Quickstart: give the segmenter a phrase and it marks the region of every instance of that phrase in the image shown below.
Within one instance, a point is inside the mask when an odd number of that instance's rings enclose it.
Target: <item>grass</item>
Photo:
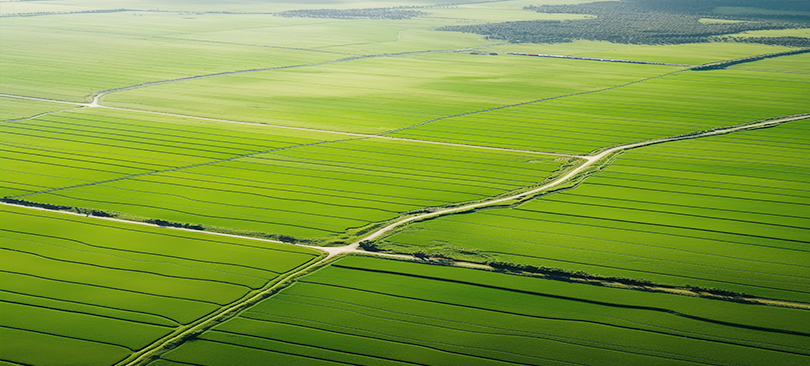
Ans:
[[[67,110],[76,107],[65,104],[39,101],[26,100],[0,96],[0,103],[3,107],[0,111],[0,120],[6,120],[31,117],[38,114],[57,111]]]
[[[437,0],[367,0],[363,1],[345,0],[322,0],[305,3],[300,3],[292,1],[272,1],[250,0],[227,4],[211,2],[202,2],[191,0],[180,0],[169,3],[157,0],[127,0],[117,1],[114,7],[109,2],[98,0],[70,0],[58,4],[50,3],[9,2],[3,5],[2,14],[13,13],[74,11],[81,10],[101,10],[115,8],[142,9],[156,9],[183,12],[190,17],[204,11],[265,12],[275,12],[287,10],[328,8],[333,9],[385,7],[406,6],[424,6],[444,3]],[[509,1],[522,6],[524,1]]]
[[[810,68],[808,64],[810,60],[810,55],[806,54],[801,54],[799,55],[795,55],[777,58],[767,59],[740,65],[738,67],[748,70],[761,71],[769,71],[793,73],[799,73],[810,74]]]
[[[91,94],[100,90],[128,86],[144,82],[243,69],[274,67],[329,60],[336,57],[324,53],[223,43],[185,41],[181,39],[161,38],[156,35],[127,33],[127,24],[142,24],[143,16],[134,17],[132,13],[114,13],[101,16],[90,14],[51,17],[47,23],[39,22],[40,18],[4,18],[0,40],[5,45],[0,65],[5,71],[0,81],[4,93],[81,102],[88,101]],[[193,26],[179,14],[149,14],[144,17],[156,17],[158,21],[184,25],[185,30]],[[211,24],[204,22],[195,26],[202,28]],[[261,20],[254,18],[254,24]]]
[[[112,364],[128,355],[129,351],[119,346],[95,343],[83,340],[62,337],[22,330],[0,327],[0,337],[3,341],[0,345],[4,358],[15,359],[15,363],[5,363],[8,365],[31,364],[47,366],[65,365],[78,366],[104,366]]]
[[[262,126],[183,119],[174,117],[148,116],[103,110],[84,110],[41,117],[35,120],[4,123],[0,128],[2,136],[3,184],[0,195],[11,196],[35,192],[47,189],[88,183],[209,162],[255,152],[313,142],[331,136],[287,130],[272,133]]]
[[[517,152],[493,151],[384,139],[359,139],[308,146],[317,135],[336,140],[339,136],[260,126],[206,122],[201,124],[158,116],[153,122],[130,113],[92,110],[44,117],[37,120],[4,124],[5,132],[18,139],[4,149],[3,158],[7,161],[3,192],[8,196],[27,194],[23,198],[37,202],[97,209],[141,217],[191,223],[214,227],[290,235],[301,238],[314,238],[331,236],[374,222],[385,221],[412,210],[483,198],[535,184],[560,165],[552,158]],[[271,152],[229,161],[225,159],[261,151]],[[47,188],[58,188],[85,183],[85,185],[48,192]],[[50,174],[37,174],[43,165],[51,168]],[[293,149],[269,151],[289,146],[299,146]],[[99,184],[91,183],[110,179],[120,179]],[[188,168],[172,170],[176,165]],[[108,143],[115,138],[115,147]],[[195,166],[207,162],[215,164]]]
[[[552,44],[511,44],[494,46],[490,49],[505,52],[541,53],[573,56],[616,59],[694,65],[763,54],[781,52],[791,49],[787,47],[742,43],[725,43],[721,42],[693,44],[671,45],[634,45],[595,41],[578,40],[570,43]]]
[[[690,71],[673,74],[610,90],[558,99],[489,112],[447,119],[392,134],[396,136],[451,142],[487,144],[493,146],[550,151],[585,153],[602,147],[698,131],[714,127],[727,126],[774,116],[803,113],[807,110],[805,101],[810,94],[804,75],[772,73],[756,73],[734,70],[720,70],[703,72]]]
[[[238,363],[277,362],[288,364],[318,364],[323,360],[369,365],[385,365],[397,363],[448,364],[468,363],[485,365],[510,363],[551,365],[571,363],[628,364],[648,363],[663,364],[744,362],[755,364],[802,362],[808,352],[800,335],[777,334],[774,330],[801,331],[793,316],[807,316],[800,311],[729,303],[718,303],[704,299],[644,293],[511,276],[495,273],[355,257],[349,257],[302,279],[289,288],[162,357],[152,365],[170,365],[184,362],[223,365],[238,359]]]
[[[467,113],[540,99],[593,91],[683,70],[680,66],[642,65],[504,55],[506,51],[609,58],[693,65],[790,49],[740,42],[666,46],[623,45],[582,41],[552,45],[502,44],[471,34],[432,31],[439,26],[516,20],[577,18],[581,15],[537,13],[521,10],[534,0],[503,1],[420,8],[429,15],[406,20],[280,18],[267,14],[212,14],[203,11],[266,12],[292,9],[431,5],[440,1],[209,2],[117,1],[115,7],[172,10],[3,18],[0,27],[0,92],[86,103],[99,91],[151,82],[241,70],[277,69],[186,80],[107,94],[101,104],[256,123],[241,123],[93,107],[0,124],[0,195],[88,209],[136,221],[155,219],[200,225],[206,230],[334,245],[346,244],[384,222],[427,208],[475,201],[536,185],[571,159],[553,156],[285,128],[278,125],[377,134],[435,120],[388,136],[543,151],[585,153],[608,146],[807,111],[808,84],[805,54],[734,65],[733,69],[671,74],[619,88],[473,114]],[[153,366],[257,364],[592,364],[807,364],[807,311],[653,293],[465,269],[352,257],[305,276],[273,297],[162,355]],[[514,209],[490,209],[416,223],[376,244],[385,250],[406,253],[421,251],[472,261],[498,260],[670,284],[722,288],[774,299],[810,302],[807,263],[807,122],[797,122],[770,129],[648,147],[625,153],[578,188],[532,200]],[[276,282],[323,255],[302,247],[119,222],[5,205],[0,206],[0,365],[111,365]],[[108,0],[2,2],[2,13],[110,9]],[[73,106],[1,97],[0,120],[28,117]],[[754,36],[801,36],[807,29],[750,33]],[[551,4],[588,0],[545,0]]]
[[[262,288],[279,276],[317,258],[319,254],[309,249],[243,239],[216,237],[193,232],[175,231],[148,226],[120,223],[4,205],[0,210],[4,227],[0,232],[2,237],[0,283],[0,330],[3,334],[2,353],[5,360],[26,364],[111,364],[223,306],[239,299],[252,290]],[[49,346],[37,348],[36,354],[30,351],[32,342],[46,342]]]
[[[701,286],[731,289],[760,296],[809,301],[805,246],[810,219],[805,212],[809,201],[802,194],[808,189],[803,147],[808,123],[800,121],[773,128],[704,139],[656,145],[625,153],[602,173],[590,178],[576,189],[538,199],[514,209],[490,210],[469,215],[459,215],[417,224],[390,238],[390,249],[400,251],[453,252],[455,247],[474,252],[477,261],[496,260],[570,269],[611,276],[638,278],[676,285],[697,284]]]
[[[753,31],[749,31],[731,35],[737,37],[810,37],[810,28],[798,28],[794,29],[770,30]]]
[[[569,60],[539,59],[506,55],[484,56],[463,52],[414,55],[356,60],[335,64],[187,81],[113,94],[104,99],[113,106],[147,109],[228,119],[236,113],[241,119],[283,125],[365,133],[379,133],[416,124],[431,119],[543,98],[597,89],[621,84],[675,70],[671,67],[601,63],[585,63]],[[230,95],[227,99],[219,98],[221,94]]]

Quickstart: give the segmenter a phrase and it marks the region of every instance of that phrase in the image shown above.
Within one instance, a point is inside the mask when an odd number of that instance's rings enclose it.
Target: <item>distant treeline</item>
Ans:
[[[0,17],[29,17],[51,15],[85,14],[94,13],[140,12],[165,13],[192,14],[202,15],[207,14],[246,15],[272,15],[284,17],[296,17],[319,18],[342,19],[409,19],[427,14],[421,11],[402,8],[375,8],[353,9],[317,9],[293,10],[273,13],[271,12],[241,12],[219,11],[203,11],[195,12],[148,9],[137,9],[119,8],[117,9],[102,9],[66,12],[44,12],[12,13],[0,15]]]
[[[67,12],[40,12],[18,13],[14,13],[4,14],[0,15],[0,17],[28,17],[50,15],[82,14],[97,13],[112,13],[134,11],[139,11],[132,9],[119,8],[117,9],[102,9],[90,10]]]
[[[427,14],[420,11],[407,9],[395,8],[365,8],[363,9],[315,9],[293,10],[276,13],[274,15],[285,17],[329,18],[334,19],[356,19],[360,18],[371,19],[409,19]]]
[[[437,30],[482,34],[494,39],[500,39],[515,43],[564,43],[579,39],[631,44],[674,44],[710,42],[714,37],[747,31],[810,27],[810,16],[795,14],[736,14],[732,16],[714,13],[714,9],[719,6],[750,7],[784,11],[809,11],[808,1],[778,0],[774,1],[752,0],[623,0],[594,2],[585,4],[528,6],[523,9],[544,13],[565,13],[595,15],[593,19],[519,21],[474,25],[452,26],[442,27]],[[801,44],[801,37],[779,37],[768,39],[757,37],[748,39],[743,42],[766,41],[770,44],[788,45]],[[740,22],[701,23],[700,18],[710,18],[744,20]]]
[[[724,36],[715,38],[718,40],[732,42],[755,43],[770,45],[804,48],[810,48],[810,38],[785,36],[783,37],[746,37]]]

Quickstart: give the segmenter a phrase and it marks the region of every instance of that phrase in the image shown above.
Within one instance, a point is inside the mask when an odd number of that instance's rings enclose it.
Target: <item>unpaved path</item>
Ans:
[[[586,161],[566,174],[546,184],[527,191],[504,197],[456,207],[443,209],[402,219],[386,226],[346,247],[358,248],[361,241],[378,239],[398,228],[409,223],[445,215],[468,211],[498,204],[527,198],[541,192],[552,189],[563,184],[576,175],[589,168],[606,156],[621,151],[661,143],[700,138],[730,133],[738,131],[771,127],[787,122],[810,118],[810,114],[796,116],[790,116],[764,121],[733,126],[718,128],[698,133],[675,136],[619,145],[606,149],[595,155],[582,157]]]
[[[359,253],[409,260],[411,256],[392,254],[368,252],[359,249],[359,243],[364,240],[373,240],[378,239],[407,224],[417,221],[476,209],[501,203],[522,199],[564,184],[577,174],[589,168],[602,159],[614,153],[626,150],[660,143],[707,137],[741,131],[775,126],[787,122],[810,118],[810,114],[805,114],[734,126],[719,128],[697,133],[656,139],[610,147],[594,155],[583,157],[584,163],[551,182],[536,188],[509,196],[442,210],[401,219],[382,228],[366,236],[352,244],[340,247],[318,247],[299,245],[327,253],[323,258],[297,270],[280,276],[275,284],[249,293],[241,300],[226,306],[167,336],[156,341],[116,365],[135,366],[168,349],[175,346],[191,335],[198,334],[207,330],[224,320],[261,301],[285,284],[289,279],[299,274],[313,269],[326,263],[340,254]],[[777,300],[759,299],[749,299],[762,304],[808,309],[810,305]],[[218,235],[280,243],[277,241],[177,228],[168,228]],[[488,269],[486,265],[472,263],[458,262],[454,265],[471,268]],[[122,220],[107,218],[99,218],[114,221],[131,222]],[[665,291],[674,293],[683,291]],[[65,213],[64,211],[52,211]]]

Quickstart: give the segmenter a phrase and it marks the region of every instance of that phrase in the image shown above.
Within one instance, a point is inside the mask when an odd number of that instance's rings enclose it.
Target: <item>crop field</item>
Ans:
[[[325,364],[386,365],[402,364],[547,365],[589,364],[610,365],[654,364],[661,365],[710,364],[787,365],[805,363],[810,355],[806,340],[809,335],[802,324],[810,320],[806,311],[775,308],[753,309],[747,305],[692,298],[573,284],[455,268],[439,267],[350,256],[298,281],[291,287],[177,349],[165,354],[151,366],[256,364],[315,365]]]
[[[704,43],[673,45],[651,45],[619,44],[603,41],[597,41],[578,40],[570,43],[552,44],[529,44],[525,43],[513,44],[504,44],[490,47],[489,49],[505,52],[537,53],[602,58],[694,65],[744,57],[754,55],[780,52],[790,50],[788,47],[746,43]]]
[[[746,3],[746,7],[726,7],[722,0],[513,0],[448,3],[443,0],[349,0],[216,2],[193,0],[65,0],[0,2],[0,366],[465,365],[804,365],[810,363],[810,165],[807,148],[810,143],[810,18],[805,1]]]
[[[810,94],[810,75],[771,73],[756,73],[734,70],[688,71],[601,92],[579,95],[482,113],[445,119],[394,133],[393,136],[463,143],[474,142],[491,146],[563,152],[586,153],[603,147],[660,137],[676,135],[771,117],[805,112]]]
[[[24,100],[15,98],[4,97],[0,96],[0,101],[3,107],[0,111],[0,120],[9,120],[19,118],[25,118],[42,113],[66,110],[72,108],[71,106],[60,103],[41,101]]]
[[[272,133],[258,126],[241,124],[230,124],[226,127],[221,123],[189,121],[175,118],[134,115],[113,111],[84,110],[45,116],[32,120],[3,123],[0,128],[3,137],[2,146],[3,196],[13,196],[125,177],[215,161],[262,151],[321,141],[316,133],[302,133],[290,130]]]
[[[540,62],[536,59],[504,55],[473,55],[466,53],[434,53],[363,59],[318,66],[191,80],[116,93],[104,98],[110,105],[128,108],[143,106],[159,111],[222,118],[228,118],[235,113],[243,119],[253,121],[269,121],[274,124],[364,133],[380,133],[417,124],[432,119],[517,103],[615,86],[676,70],[675,66],[633,65],[614,63],[583,63],[571,60],[550,59]],[[225,102],[220,99],[222,94],[230,96]]]
[[[3,223],[0,262],[0,352],[3,359],[17,364],[56,365],[109,365],[189,323],[243,297],[249,292],[262,288],[283,274],[318,258],[320,254],[309,249],[243,239],[221,237],[128,224],[3,205],[0,209],[0,219]]]
[[[559,166],[554,156],[437,145],[387,139],[364,140],[360,137],[210,121],[201,126],[187,119],[109,111],[84,110],[0,125],[0,130],[6,137],[3,148],[3,196],[46,203],[120,212],[141,217],[241,230],[283,234],[306,238],[332,236],[369,223],[392,219],[402,212],[483,198],[534,184]]]
[[[801,54],[799,55],[795,55],[758,61],[744,64],[739,67],[747,70],[760,71],[772,71],[794,73],[810,74],[810,55],[806,54]]]
[[[480,249],[480,258],[564,268],[611,276],[648,279],[660,283],[726,288],[757,295],[806,301],[810,300],[810,282],[807,245],[810,234],[808,166],[802,146],[806,146],[810,123],[799,121],[773,128],[710,138],[649,146],[620,155],[606,170],[590,178],[578,188],[545,197],[508,210],[490,210],[468,215],[453,216],[418,224],[390,238],[393,246],[412,246],[428,252],[442,248]]]

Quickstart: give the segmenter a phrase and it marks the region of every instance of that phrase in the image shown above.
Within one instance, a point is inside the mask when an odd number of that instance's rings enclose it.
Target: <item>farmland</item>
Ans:
[[[271,120],[286,126],[309,127],[360,133],[380,133],[410,126],[441,116],[448,116],[511,104],[610,87],[677,70],[673,67],[653,66],[638,68],[631,65],[595,63],[585,65],[569,60],[556,60],[539,64],[533,59],[503,55],[471,55],[467,52],[450,53],[442,52],[361,59],[325,65],[193,80],[119,92],[104,98],[111,106],[140,109],[143,104],[157,111],[225,118],[234,113],[249,121]],[[222,103],[219,92],[232,97]],[[434,101],[427,107],[423,102],[426,98]]]
[[[309,365],[339,363],[370,365],[409,364],[543,365],[582,364],[618,365],[639,364],[798,364],[808,359],[807,330],[799,324],[807,321],[807,311],[773,308],[753,312],[750,306],[732,303],[709,304],[712,300],[585,286],[455,268],[439,267],[426,268],[417,264],[351,257],[336,262],[329,267],[299,280],[295,285],[177,349],[163,355],[162,360],[149,364],[156,366],[188,364],[222,365],[264,362]]]
[[[349,136],[213,122],[201,126],[192,122],[158,117],[153,121],[115,111],[83,110],[24,121],[3,123],[0,128],[7,139],[3,151],[4,195],[48,204],[80,207],[220,228],[282,234],[305,238],[333,236],[364,225],[397,217],[400,212],[483,198],[529,185],[541,180],[559,166],[554,156],[464,148],[386,139],[364,140],[363,136]],[[49,167],[48,174],[37,173],[43,167]]]
[[[622,87],[590,94],[578,95],[478,114],[446,119],[392,134],[396,136],[443,141],[468,143],[472,141],[490,146],[578,153],[587,153],[602,147],[666,136],[676,135],[776,116],[806,112],[806,101],[810,94],[810,76],[772,73],[762,74],[733,70],[713,71],[686,71]]]
[[[450,3],[436,0],[196,1],[0,0],[0,365],[218,366],[279,364],[426,365],[805,365],[810,359],[807,326],[810,314],[810,176],[807,150],[810,128],[809,18],[804,1],[746,1],[731,8],[726,0],[620,0],[591,4],[589,0],[515,0]]]
[[[180,232],[140,225],[128,224],[4,205],[0,209],[3,224],[0,281],[0,338],[0,352],[4,360],[22,364],[53,365],[57,364],[109,365],[221,308],[273,283],[287,272],[319,258],[319,254],[312,250],[250,240],[210,236],[191,232]],[[46,350],[31,352],[35,344],[47,344]]]
[[[804,158],[808,123],[800,121],[773,128],[711,138],[649,146],[620,155],[604,172],[590,178],[578,188],[545,197],[508,210],[492,210],[422,223],[390,238],[392,247],[414,245],[424,252],[480,249],[478,261],[495,260],[542,265],[613,276],[648,279],[660,283],[724,288],[769,297],[808,300],[808,279],[806,243],[810,218],[807,214],[807,163]]]

